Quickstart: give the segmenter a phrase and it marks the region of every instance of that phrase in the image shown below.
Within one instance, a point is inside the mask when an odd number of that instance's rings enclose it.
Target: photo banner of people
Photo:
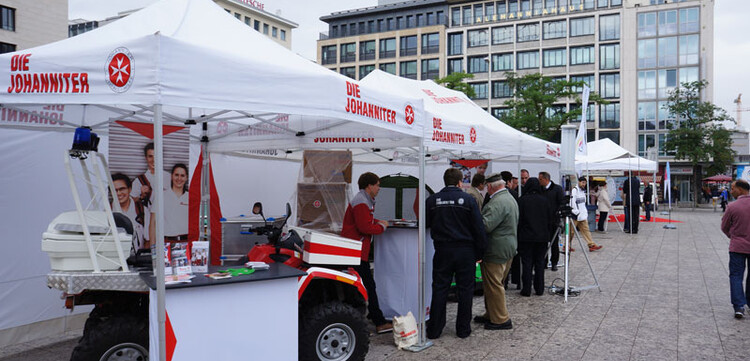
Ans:
[[[116,193],[112,200],[119,202],[123,212],[131,221],[134,233],[133,250],[148,249],[154,243],[155,225],[152,215],[155,209],[153,191],[153,186],[156,182],[153,135],[153,125],[149,123],[118,121],[111,124],[109,128],[109,164]],[[186,242],[188,233],[189,185],[189,128],[176,126],[164,126],[164,169],[160,170],[163,174],[164,184],[164,199],[165,223],[164,228],[165,242],[170,243]],[[184,271],[188,261],[184,259],[186,245],[175,247],[181,250],[179,257],[173,257],[179,264],[174,264]]]
[[[472,179],[474,175],[481,174],[488,177],[491,173],[491,169],[489,169],[491,165],[490,160],[486,159],[450,159],[449,163],[451,167],[461,170],[463,177],[462,181],[463,185],[463,188],[467,188],[471,187]]]

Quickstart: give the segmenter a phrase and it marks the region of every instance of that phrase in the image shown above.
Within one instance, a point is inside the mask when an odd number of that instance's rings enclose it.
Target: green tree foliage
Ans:
[[[706,170],[709,176],[724,173],[733,162],[735,153],[731,148],[731,143],[730,133],[721,123],[726,121],[735,122],[724,110],[710,102],[701,100],[701,92],[709,83],[704,80],[687,83],[682,83],[682,86],[671,92],[667,109],[670,113],[678,119],[676,123],[670,123],[666,142],[664,147],[667,152],[674,155],[676,160],[689,161],[693,167],[694,191],[694,199],[698,199],[700,186],[702,178],[702,165],[706,164]]]
[[[584,81],[572,81],[550,78],[537,73],[520,76],[512,72],[506,72],[505,76],[508,84],[515,92],[513,98],[504,103],[510,110],[501,116],[501,120],[512,127],[542,139],[553,141],[559,136],[561,126],[573,120],[581,118],[582,107],[574,108],[569,112],[555,110],[554,104],[562,102],[568,99],[576,99],[579,105],[581,104],[581,94],[575,89],[584,87]],[[608,103],[594,92],[590,92],[589,104],[594,103],[604,104]]]
[[[463,92],[470,98],[474,98],[475,94],[473,88],[469,84],[464,82],[464,79],[469,79],[474,78],[474,75],[461,72],[456,72],[450,74],[443,78],[433,80],[437,83],[447,88]]]

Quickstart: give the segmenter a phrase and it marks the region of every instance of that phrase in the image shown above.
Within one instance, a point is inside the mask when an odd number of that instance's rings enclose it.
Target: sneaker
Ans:
[[[488,330],[508,330],[513,328],[512,322],[509,318],[509,320],[503,323],[499,324],[494,324],[496,323],[489,322],[484,325],[484,328]]]
[[[604,247],[600,246],[601,245],[592,245],[594,246],[589,246],[589,250],[590,252],[598,250]]]
[[[742,319],[744,316],[744,309],[738,309],[740,310],[735,310],[734,317],[737,319]]]
[[[392,323],[389,322],[378,326],[376,326],[376,332],[379,334],[381,334],[394,331],[393,330],[393,326]]]

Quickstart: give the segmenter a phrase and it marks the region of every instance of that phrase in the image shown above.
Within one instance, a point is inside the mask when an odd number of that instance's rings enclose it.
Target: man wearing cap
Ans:
[[[588,215],[588,211],[586,207],[586,196],[585,189],[587,181],[586,177],[580,177],[578,180],[578,184],[571,192],[570,207],[572,208],[572,212],[575,217],[573,221],[574,225],[578,230],[579,233],[583,236],[587,243],[590,251],[595,251],[601,249],[602,247],[593,242],[587,221]]]
[[[482,209],[482,219],[487,235],[487,247],[481,265],[486,311],[484,315],[475,317],[476,322],[484,323],[485,329],[491,330],[512,329],[512,323],[506,306],[504,282],[510,269],[513,258],[517,253],[517,233],[519,214],[518,205],[508,191],[505,182],[500,174],[494,174],[487,179],[487,189],[490,199]]]

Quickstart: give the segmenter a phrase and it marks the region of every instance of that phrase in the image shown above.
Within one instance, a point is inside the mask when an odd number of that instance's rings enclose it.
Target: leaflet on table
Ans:
[[[177,275],[190,274],[192,273],[189,257],[188,248],[188,242],[171,242],[170,260],[171,266],[173,269],[173,273]]]
[[[179,274],[177,275],[173,275],[165,276],[165,285],[175,284],[182,283],[191,283],[191,279],[195,277],[194,275],[188,274]]]
[[[198,273],[206,273],[208,269],[209,241],[195,241],[190,243],[190,265],[193,272]]]

